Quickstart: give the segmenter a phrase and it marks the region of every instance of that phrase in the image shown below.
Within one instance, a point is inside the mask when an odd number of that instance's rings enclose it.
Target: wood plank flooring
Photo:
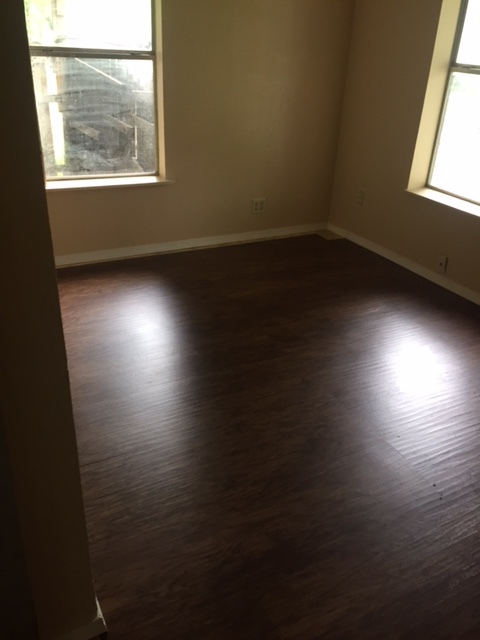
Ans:
[[[456,639],[480,638],[480,317],[479,308],[344,240],[329,241],[313,236],[177,254],[60,271],[59,280],[95,582],[112,640],[173,640]]]

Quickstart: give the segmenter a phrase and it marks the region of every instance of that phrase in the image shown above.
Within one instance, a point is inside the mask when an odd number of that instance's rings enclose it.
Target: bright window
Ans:
[[[158,171],[154,40],[153,36],[151,0],[25,0],[25,6],[38,118],[47,180],[146,175],[155,175]]]
[[[436,189],[476,203],[480,204],[480,0],[466,0],[463,4],[459,22],[457,38],[449,74],[445,102],[429,178],[429,186]]]

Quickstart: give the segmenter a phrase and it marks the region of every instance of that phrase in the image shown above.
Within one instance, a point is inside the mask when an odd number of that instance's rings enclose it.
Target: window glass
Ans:
[[[453,72],[450,79],[445,109],[430,180],[430,186],[459,196],[465,199],[480,202],[480,75],[465,73]]]
[[[130,175],[156,172],[156,143],[155,126],[154,73],[152,60],[109,59],[33,56],[32,64],[38,115],[44,158],[45,170],[48,178],[83,176]]]
[[[152,35],[151,4],[150,0],[25,0],[26,15],[30,46],[87,48],[96,49],[150,51],[152,47]]]
[[[480,39],[480,0],[463,0],[461,16],[465,19],[459,19],[457,39],[458,45],[451,64],[442,115],[431,165],[428,186],[476,203],[480,204]]]
[[[476,65],[480,65],[480,0],[469,0],[466,16],[456,60],[458,64]]]

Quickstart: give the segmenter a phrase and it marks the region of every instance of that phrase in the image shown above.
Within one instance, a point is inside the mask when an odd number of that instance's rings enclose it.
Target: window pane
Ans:
[[[462,34],[459,50],[457,56],[457,62],[461,64],[480,65],[480,0],[469,0],[467,12]]]
[[[153,62],[148,60],[90,59],[47,57],[32,57],[32,64],[38,115],[47,178],[152,173],[156,171],[155,103],[154,99]]]
[[[446,108],[430,182],[432,186],[476,202],[480,201],[480,76],[472,74],[454,72],[450,80]]]
[[[150,51],[152,46],[151,0],[25,0],[26,16],[30,45],[49,46],[58,46],[100,49]]]

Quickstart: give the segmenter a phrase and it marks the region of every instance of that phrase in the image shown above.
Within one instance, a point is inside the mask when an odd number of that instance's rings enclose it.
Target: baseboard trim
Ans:
[[[99,604],[97,599],[97,614],[94,620],[83,626],[60,636],[55,640],[93,640],[100,637],[107,632],[107,627]]]
[[[130,247],[57,256],[55,260],[57,268],[86,264],[105,262],[159,254],[226,245],[230,245],[312,234],[325,229],[327,225],[323,223],[302,225],[217,236],[191,239]]]
[[[480,306],[480,294],[471,289],[452,281],[446,277],[422,266],[384,247],[345,229],[329,223],[326,228],[337,234],[389,260],[426,279]]]

